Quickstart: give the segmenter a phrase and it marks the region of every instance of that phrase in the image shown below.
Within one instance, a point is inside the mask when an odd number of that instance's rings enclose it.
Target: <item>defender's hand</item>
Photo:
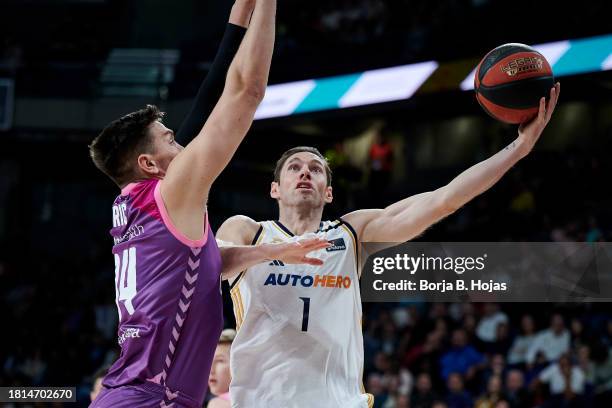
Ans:
[[[530,121],[522,124],[519,127],[519,136],[518,141],[521,143],[524,155],[528,154],[533,148],[549,121],[555,109],[558,99],[560,91],[560,84],[558,81],[550,91],[550,97],[547,105],[544,96],[540,100],[538,115]]]
[[[329,247],[331,245],[328,241],[317,238],[312,239],[307,239],[296,242],[272,244],[264,245],[266,253],[266,257],[270,260],[278,260],[288,264],[297,264],[322,265],[323,261],[316,258],[311,258],[306,256],[308,253]]]

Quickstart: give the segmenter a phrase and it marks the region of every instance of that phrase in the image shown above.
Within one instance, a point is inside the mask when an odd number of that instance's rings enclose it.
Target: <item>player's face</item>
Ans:
[[[231,379],[230,370],[230,345],[226,344],[221,344],[217,346],[213,360],[208,382],[211,393],[218,395],[228,392]]]
[[[280,182],[273,182],[271,188],[271,197],[277,199],[281,203],[290,206],[297,206],[306,205],[310,207],[321,207],[332,201],[332,190],[331,186],[327,186],[327,175],[324,161],[313,153],[307,152],[299,152],[289,157],[284,164],[280,176]]]
[[[156,121],[149,126],[149,138],[152,145],[151,154],[141,154],[138,159],[140,168],[146,173],[151,176],[163,178],[166,173],[170,163],[184,148],[176,142],[174,138],[174,132],[166,127],[163,123]]]

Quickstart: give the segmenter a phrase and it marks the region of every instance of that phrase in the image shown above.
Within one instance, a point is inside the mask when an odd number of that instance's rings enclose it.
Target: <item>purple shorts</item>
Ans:
[[[105,386],[95,400],[91,403],[90,408],[124,408],[132,407],[147,408],[158,408],[162,407],[173,408],[198,408],[202,405],[185,395],[178,392],[174,394],[167,392],[165,388],[155,383],[147,383],[136,385],[127,385],[115,388],[106,388]]]

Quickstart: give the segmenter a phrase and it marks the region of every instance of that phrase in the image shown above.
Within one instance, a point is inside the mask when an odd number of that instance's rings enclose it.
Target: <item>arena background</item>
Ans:
[[[0,351],[0,385],[78,386],[78,403],[69,406],[86,406],[93,372],[114,359],[117,350],[109,208],[118,190],[90,164],[86,145],[109,120],[153,102],[168,112],[167,125],[179,126],[215,52],[231,5],[229,1],[93,0],[1,0],[0,5],[0,223],[0,283],[3,336]],[[506,42],[537,44],[596,37],[599,56],[612,54],[610,14],[605,0],[580,2],[472,0],[332,0],[321,2],[282,0],[278,6],[278,34],[270,84],[359,73],[363,71],[435,60],[440,68],[410,97],[343,110],[326,102],[295,114],[257,120],[232,162],[214,186],[208,206],[213,229],[231,214],[244,213],[256,219],[276,219],[276,205],[268,196],[274,161],[286,148],[298,145],[314,145],[326,154],[334,170],[335,201],[325,212],[330,217],[359,208],[384,206],[400,198],[441,186],[462,170],[497,151],[514,138],[517,128],[494,122],[478,105],[472,92],[459,86],[486,51]],[[612,313],[610,304],[415,304],[364,304],[365,385],[376,397],[376,407],[486,407],[500,393],[515,407],[553,406],[608,407],[612,392]],[[610,190],[612,143],[612,77],[610,56],[597,64],[565,70],[559,107],[534,152],[509,172],[497,186],[418,238],[427,241],[609,241],[612,234],[612,194]],[[560,314],[571,338],[570,363],[585,373],[581,391],[572,396],[558,395],[532,381],[550,363],[538,358],[532,365],[513,360],[512,343],[534,339],[523,332],[524,315],[532,316],[536,331],[545,334],[555,313]],[[460,340],[462,328],[477,362],[464,376],[449,376],[444,358]],[[381,153],[382,169],[372,165],[373,146]],[[234,325],[229,295],[226,306],[226,327]]]

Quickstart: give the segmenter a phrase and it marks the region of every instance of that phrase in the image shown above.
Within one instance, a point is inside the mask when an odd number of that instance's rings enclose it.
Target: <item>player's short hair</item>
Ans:
[[[218,344],[226,344],[231,345],[231,344],[235,338],[236,334],[236,330],[232,329],[224,329],[221,334]]]
[[[297,153],[304,152],[312,153],[323,160],[325,165],[325,169],[327,178],[327,186],[330,186],[332,182],[332,172],[327,160],[321,153],[317,148],[308,146],[299,146],[290,149],[284,152],[279,159],[276,164],[274,172],[274,182],[280,182],[280,175],[283,167],[286,161],[293,155]]]
[[[134,158],[141,153],[147,153],[151,147],[148,128],[154,121],[161,121],[165,114],[153,105],[147,105],[146,107],[126,115],[110,123],[102,131],[92,142],[89,147],[90,155],[96,167],[112,179],[120,187],[126,184],[134,178],[135,172]]]

